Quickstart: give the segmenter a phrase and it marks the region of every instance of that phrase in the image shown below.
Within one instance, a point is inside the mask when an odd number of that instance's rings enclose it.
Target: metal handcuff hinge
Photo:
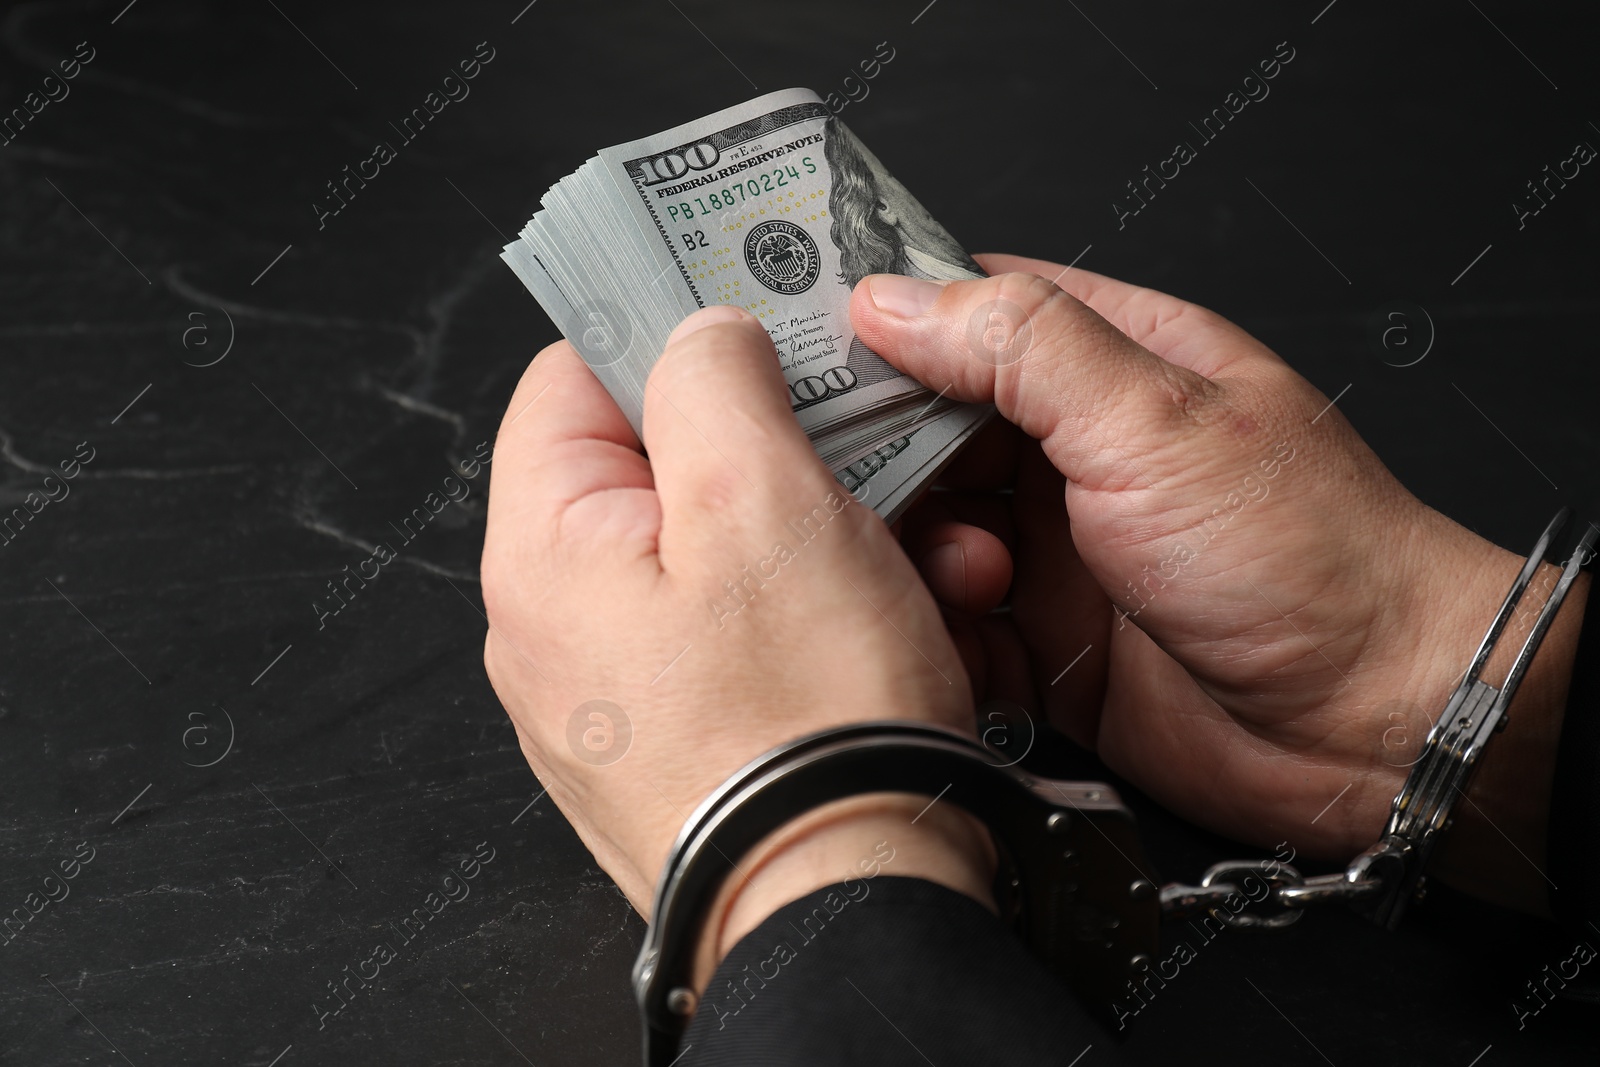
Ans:
[[[911,792],[960,806],[988,825],[1001,862],[997,884],[1002,912],[1036,956],[1092,1005],[1108,1005],[1157,953],[1160,920],[1206,913],[1231,926],[1277,928],[1295,923],[1307,907],[1344,902],[1391,930],[1422,886],[1426,862],[1491,735],[1504,725],[1506,709],[1580,567],[1592,558],[1600,528],[1587,526],[1500,689],[1478,680],[1496,642],[1571,511],[1565,508],[1549,523],[1504,601],[1400,791],[1381,839],[1339,873],[1307,878],[1286,861],[1228,861],[1209,868],[1199,886],[1172,884],[1156,889],[1131,814],[1108,784],[1047,779],[1012,765],[996,765],[993,752],[967,737],[935,727],[901,722],[862,723],[824,731],[774,749],[737,772],[690,814],[663,867],[647,937],[634,966],[633,985],[642,1016],[646,1067],[668,1067],[697,1005],[689,973],[708,907],[741,855],[797,814],[835,800],[875,792]]]

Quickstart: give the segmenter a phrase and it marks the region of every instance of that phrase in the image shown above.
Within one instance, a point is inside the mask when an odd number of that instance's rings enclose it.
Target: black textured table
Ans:
[[[638,1052],[626,974],[643,928],[536,786],[480,667],[484,623],[476,577],[487,475],[445,481],[488,446],[514,381],[554,330],[496,255],[550,184],[596,150],[791,84],[852,98],[843,117],[968,247],[1049,256],[1168,290],[1216,308],[1261,336],[1336,402],[1411,489],[1445,512],[1520,552],[1560,500],[1595,509],[1594,239],[1600,220],[1600,176],[1575,145],[1600,146],[1592,40],[1578,16],[1496,0],[1425,5],[1308,2],[1208,5],[895,0],[892,4],[663,1],[316,5],[299,0],[116,0],[7,6],[0,50],[0,513],[9,518],[0,541],[0,917],[13,916],[0,939],[0,1061],[10,1064],[630,1063]],[[1133,1062],[1593,1063],[1600,1041],[1591,1008],[1560,1001],[1519,1022],[1513,1003],[1573,950],[1570,938],[1441,892],[1396,936],[1329,913],[1273,938],[1231,932],[1209,943],[1128,1025]],[[1216,857],[1253,854],[1139,802],[1154,858],[1165,876],[1191,878]],[[870,81],[845,81],[884,41],[894,56]]]

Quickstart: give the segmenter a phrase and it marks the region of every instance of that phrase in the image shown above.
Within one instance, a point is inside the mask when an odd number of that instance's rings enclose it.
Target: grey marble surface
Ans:
[[[1521,551],[1557,502],[1595,503],[1594,237],[1600,226],[1600,176],[1586,166],[1533,215],[1526,183],[1600,136],[1591,36],[1578,6],[1325,4],[1017,3],[524,2],[390,5],[114,0],[6,5],[0,31],[0,114],[54,96],[5,131],[0,176],[0,512],[51,486],[52,499],[0,548],[0,913],[54,895],[0,946],[0,1063],[30,1064],[628,1063],[638,1054],[626,973],[643,928],[533,781],[482,671],[478,556],[487,477],[407,542],[393,528],[493,431],[524,364],[556,332],[495,256],[551,183],[597,149],[789,84],[831,92],[884,40],[896,54],[843,117],[968,247],[1066,259],[1203,302],[1256,332],[1324,391],[1416,493],[1486,535]],[[1230,934],[1209,945],[1128,1028],[1131,1062],[1594,1063],[1594,1009],[1558,1002],[1518,1026],[1511,1002],[1572,947],[1563,935],[1444,894],[1396,936],[1329,914],[1278,938]],[[1135,215],[1125,185],[1160,161],[1282,41],[1295,59]],[[1243,852],[1139,801],[1154,858],[1167,877],[1192,877],[1214,858]],[[494,58],[411,142],[391,129],[483,42]],[[397,559],[334,616],[314,605],[381,540]],[[325,188],[380,140],[397,156],[334,214]],[[399,947],[372,983],[335,1016],[328,986],[369,963],[379,941]],[[1408,302],[1406,354],[1373,344],[1399,300]],[[414,932],[400,924],[448,883],[457,897]]]

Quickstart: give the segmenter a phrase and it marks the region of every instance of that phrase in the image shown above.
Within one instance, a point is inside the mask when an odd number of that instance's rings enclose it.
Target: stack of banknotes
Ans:
[[[796,416],[818,453],[846,490],[892,523],[916,498],[993,412],[992,406],[961,403],[937,395],[889,365],[854,336],[847,312],[851,289],[864,276],[883,272],[949,280],[982,276],[982,270],[813,92],[795,89],[776,92],[647,138],[605,149],[548,191],[539,210],[502,255],[639,430],[647,377],[673,327],[696,309],[721,303],[743,307],[763,323],[773,340]]]

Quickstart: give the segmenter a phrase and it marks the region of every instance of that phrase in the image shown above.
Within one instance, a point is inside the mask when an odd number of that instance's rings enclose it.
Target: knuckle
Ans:
[[[1157,412],[1164,413],[1172,423],[1204,425],[1212,422],[1212,412],[1223,391],[1222,386],[1192,371],[1163,362],[1158,367],[1160,377],[1150,391],[1150,402]]]
[[[495,651],[495,644],[492,631],[485,631],[482,658],[486,675],[493,689],[499,693],[502,679],[498,662]]]
[[[1083,306],[1069,296],[1052,281],[1034,273],[1024,272],[1012,272],[998,276],[995,280],[998,294],[1016,302],[1031,314],[1039,314],[1059,298],[1066,297],[1073,306]]]
[[[1030,348],[1044,346],[1055,349],[1082,342],[1086,335],[1093,335],[1093,324],[1097,316],[1083,303],[1061,289],[1052,282],[1037,275],[1016,274],[1003,276],[1002,297],[1021,309],[1032,334]]]
[[[1010,410],[1030,355],[1044,345],[1054,345],[1065,323],[1071,323],[1080,305],[1045,278],[1021,272],[1000,275],[972,284],[964,307],[965,319],[954,327],[962,333],[957,342],[969,357],[955,371],[957,377],[969,390],[980,395],[991,381],[996,400],[1004,410]]]
[[[975,308],[969,321],[969,343],[976,343],[975,354],[993,367],[995,401],[1003,412],[1018,413],[1024,409],[1024,395],[1034,390],[1056,388],[1051,380],[1058,372],[1059,364],[1104,356],[1109,341],[1094,329],[1095,316],[1081,302],[1038,274],[1012,273],[993,278],[988,298]],[[984,330],[980,341],[976,330]]]
[[[560,561],[553,557],[555,546],[542,537],[508,527],[489,531],[480,561],[481,594],[486,620],[492,628],[504,631],[521,632],[528,622],[538,621],[530,613],[530,608],[539,598],[541,591],[548,588]]]

